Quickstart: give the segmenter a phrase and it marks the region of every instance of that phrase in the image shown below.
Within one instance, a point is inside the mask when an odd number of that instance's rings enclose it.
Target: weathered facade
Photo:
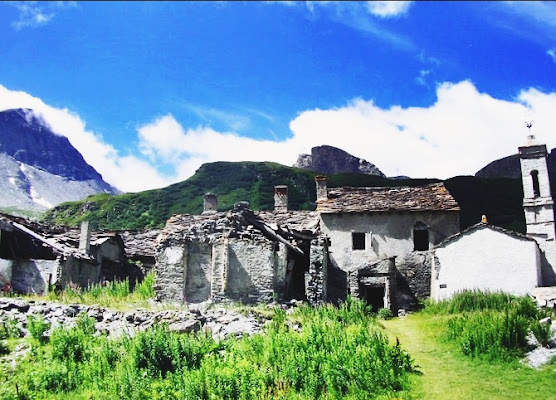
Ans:
[[[386,307],[395,311],[397,306],[412,307],[421,297],[430,294],[430,265],[426,270],[420,265],[415,269],[429,276],[425,284],[415,288],[421,291],[400,297],[398,287],[411,291],[412,287],[403,282],[403,273],[413,273],[413,259],[407,256],[416,250],[426,250],[431,245],[458,231],[458,206],[442,184],[416,188],[347,188],[327,190],[324,177],[317,177],[317,212],[287,210],[287,186],[275,187],[275,211],[254,213],[241,203],[230,212],[216,212],[217,200],[213,194],[206,194],[204,214],[196,216],[187,215],[175,216],[169,220],[161,235],[157,259],[156,290],[159,300],[194,303],[209,301],[231,301],[254,302],[293,298],[316,304],[323,301],[337,302],[346,299],[348,295],[364,299],[376,309]],[[397,259],[402,260],[398,270]]]
[[[17,217],[3,214],[0,217],[0,280],[17,293],[44,293],[51,287],[64,287],[70,283],[83,287],[98,283],[106,279],[125,278],[126,273],[121,271],[125,261],[123,240],[116,233],[91,233],[88,224],[83,224],[81,231],[58,227],[49,227]]]
[[[255,213],[241,203],[229,212],[218,212],[207,209],[201,216],[183,215],[171,217],[161,235],[157,261],[157,271],[155,287],[158,298],[164,301],[198,303],[208,301],[240,301],[246,303],[264,302],[279,298],[293,298],[315,302],[324,301],[326,293],[323,288],[326,259],[325,243],[316,232],[317,214],[309,212],[289,212],[283,209],[275,213],[263,212]]]
[[[329,238],[330,248],[330,269],[335,270],[334,274],[341,276],[342,272],[351,277],[348,291],[331,287],[341,284],[341,280],[329,280],[330,291],[340,298],[330,297],[332,301],[343,300],[347,294],[365,299],[375,308],[387,307],[395,311],[399,308],[413,308],[422,300],[430,295],[430,267],[427,250],[459,230],[459,207],[442,183],[418,187],[374,188],[354,188],[350,187],[327,189],[325,177],[317,177],[317,210],[320,214],[321,232]],[[390,269],[377,274],[374,279],[360,279],[360,290],[354,292],[353,276],[363,276],[361,271],[380,271],[374,266],[386,264],[381,260],[389,260]]]

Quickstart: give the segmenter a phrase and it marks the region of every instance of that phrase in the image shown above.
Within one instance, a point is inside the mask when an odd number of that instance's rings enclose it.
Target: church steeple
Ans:
[[[552,198],[547,163],[547,150],[546,145],[537,143],[533,134],[527,137],[527,144],[519,148],[519,153],[524,197],[523,204],[527,229],[527,235],[535,239],[538,243],[545,256],[546,260],[550,265],[552,270],[556,273],[556,252],[554,212],[554,202]],[[556,282],[544,282],[555,280],[556,274],[543,274],[543,285],[556,284]]]

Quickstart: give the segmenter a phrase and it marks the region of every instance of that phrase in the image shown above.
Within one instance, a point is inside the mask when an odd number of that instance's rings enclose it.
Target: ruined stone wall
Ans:
[[[58,274],[60,283],[64,287],[70,283],[76,284],[82,288],[86,288],[91,285],[101,283],[101,265],[98,263],[80,259],[78,259],[70,255],[68,258],[60,262],[60,269]],[[48,260],[36,260],[42,262]]]
[[[195,303],[203,302],[209,300],[211,296],[212,266],[212,245],[208,243],[194,242],[188,242],[186,246],[184,261],[185,280],[184,299],[186,302]]]
[[[322,303],[327,299],[327,285],[328,255],[326,239],[324,237],[311,241],[310,252],[310,258],[309,271],[305,277],[305,289],[308,300],[310,304],[315,305]]]
[[[56,284],[57,271],[59,267],[59,260],[2,260],[2,265],[6,266],[11,263],[11,285],[13,290],[18,293],[29,293],[44,294],[48,289],[48,283]]]
[[[397,289],[394,295],[396,300],[397,308],[407,310],[415,310],[419,308],[422,302],[430,297],[431,287],[431,254],[427,251],[415,251],[403,257],[396,258],[396,283]]]
[[[158,300],[169,302],[184,302],[185,262],[186,252],[183,245],[176,244],[171,246],[165,247],[160,250],[157,256],[156,274],[154,288]]]
[[[275,256],[272,243],[257,242],[241,239],[229,239],[229,264],[228,268],[226,294],[228,298],[246,303],[263,302],[271,301],[273,298],[274,286]]]

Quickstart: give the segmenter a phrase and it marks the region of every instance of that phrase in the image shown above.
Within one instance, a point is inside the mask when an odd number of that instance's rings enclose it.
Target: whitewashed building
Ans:
[[[451,298],[455,293],[465,290],[501,291],[519,296],[527,295],[533,288],[542,285],[541,266],[541,253],[535,240],[522,234],[507,230],[481,222],[466,229],[442,242],[432,252],[432,259],[431,298],[436,301]]]

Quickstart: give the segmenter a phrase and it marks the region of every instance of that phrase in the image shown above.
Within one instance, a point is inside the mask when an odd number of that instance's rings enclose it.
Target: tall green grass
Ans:
[[[12,373],[0,370],[0,399],[74,397],[113,399],[363,399],[402,397],[409,395],[408,374],[414,369],[412,360],[399,344],[391,345],[364,303],[350,300],[338,308],[327,306],[316,308],[302,307],[289,318],[283,310],[276,308],[273,320],[262,333],[237,339],[232,338],[216,342],[209,333],[177,334],[169,331],[166,325],[157,325],[132,337],[113,339],[94,335],[91,326],[95,321],[86,316],[80,316],[77,326],[69,329],[59,328],[55,329],[48,344],[35,348],[29,361],[19,367]]]
[[[47,294],[47,299],[53,301],[57,301],[65,303],[73,303],[96,304],[103,306],[117,307],[119,305],[126,305],[131,303],[144,302],[148,300],[153,299],[155,294],[153,289],[155,272],[149,272],[140,283],[136,284],[132,292],[130,288],[129,280],[127,279],[120,281],[114,281],[92,285],[87,288],[83,289],[75,285],[67,285],[62,291],[58,292],[52,291]]]
[[[452,299],[427,304],[424,312],[429,314],[452,315],[447,322],[446,338],[457,342],[463,354],[473,357],[482,357],[490,359],[509,359],[518,357],[523,355],[527,347],[527,337],[529,333],[533,334],[541,344],[547,344],[550,334],[550,325],[540,325],[539,320],[548,314],[544,311],[540,310],[530,298],[513,296],[502,292],[484,292],[475,290],[457,293]]]

